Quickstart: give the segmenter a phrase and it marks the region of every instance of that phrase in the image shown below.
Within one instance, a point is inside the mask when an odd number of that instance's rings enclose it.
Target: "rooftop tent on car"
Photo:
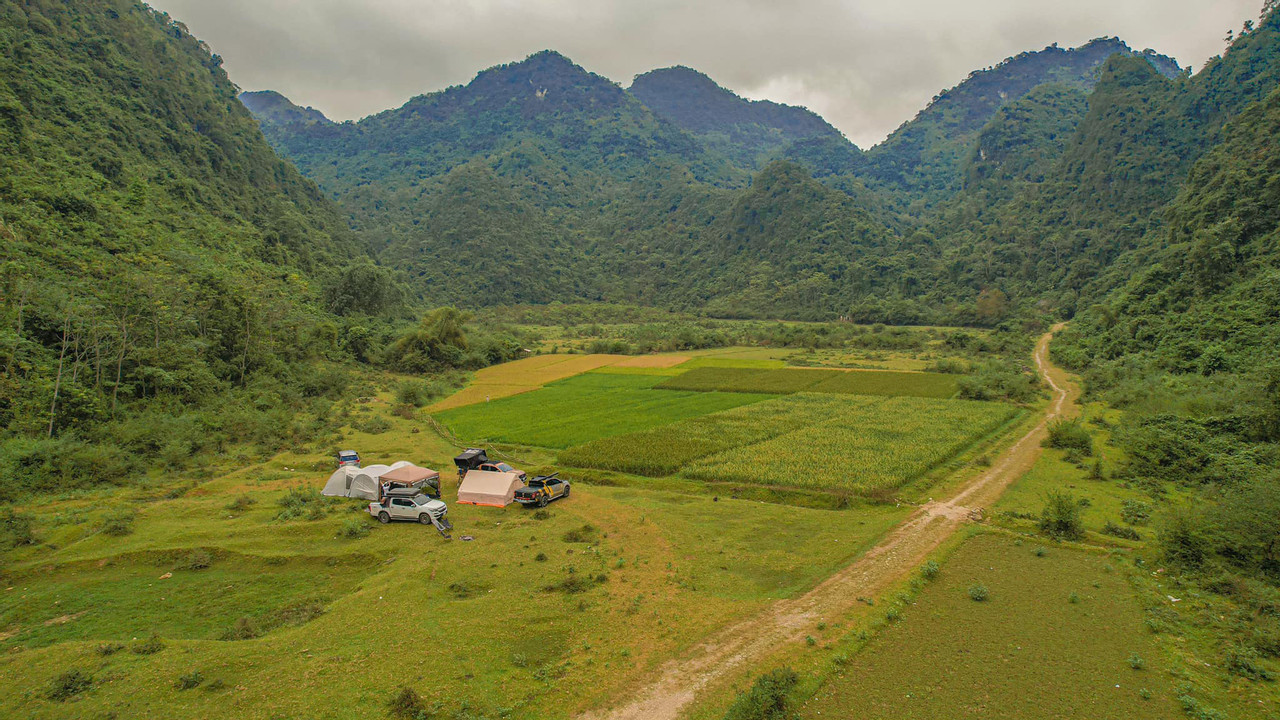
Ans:
[[[475,469],[480,465],[490,461],[484,449],[469,448],[456,456],[454,461],[460,475],[465,473],[469,470]]]

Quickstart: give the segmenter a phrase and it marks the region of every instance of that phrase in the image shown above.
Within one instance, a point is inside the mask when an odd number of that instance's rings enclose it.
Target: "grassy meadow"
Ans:
[[[987,718],[1069,720],[1083,717],[1118,720],[1130,718],[1174,718],[1182,713],[1173,701],[1174,682],[1159,644],[1144,624],[1142,611],[1120,566],[1125,560],[1102,553],[1046,546],[1000,533],[982,533],[968,540],[902,612],[899,620],[884,627],[864,648],[833,670],[799,712],[803,719],[858,717],[868,720],[945,720],[972,715]],[[974,601],[977,587],[985,590],[984,600]]]

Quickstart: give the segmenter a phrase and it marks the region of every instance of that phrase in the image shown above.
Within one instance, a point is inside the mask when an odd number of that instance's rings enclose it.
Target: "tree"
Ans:
[[[994,325],[1004,318],[1008,309],[1008,299],[1004,292],[998,289],[986,288],[979,294],[976,305],[976,313],[980,322],[989,325]]]
[[[465,361],[465,355],[468,345],[464,330],[467,316],[456,308],[446,307],[437,309],[423,317],[418,326],[399,338],[388,348],[386,361],[392,368],[402,372],[425,374],[447,368],[461,367]]]

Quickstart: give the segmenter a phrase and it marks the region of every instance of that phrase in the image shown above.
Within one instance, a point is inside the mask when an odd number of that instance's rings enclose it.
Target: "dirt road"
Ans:
[[[581,716],[581,720],[676,720],[706,686],[766,656],[785,643],[800,642],[817,622],[837,620],[863,596],[876,597],[918,567],[926,557],[965,523],[974,509],[991,505],[1010,484],[1031,468],[1039,456],[1049,422],[1069,411],[1078,392],[1063,372],[1048,361],[1048,347],[1053,333],[1061,329],[1059,324],[1037,342],[1034,358],[1038,370],[1051,389],[1054,397],[1045,415],[1036,426],[1003,453],[987,471],[963,486],[951,499],[927,503],[860,558],[801,597],[777,602],[760,614],[717,632],[682,658],[666,663],[652,683],[636,692],[625,704]]]

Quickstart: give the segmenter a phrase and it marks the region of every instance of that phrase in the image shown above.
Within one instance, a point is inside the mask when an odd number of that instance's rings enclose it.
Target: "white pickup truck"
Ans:
[[[369,503],[368,509],[369,513],[385,524],[395,520],[409,520],[432,525],[446,538],[450,537],[449,532],[452,528],[452,524],[447,517],[448,507],[443,501],[431,498],[415,488],[407,488],[402,490],[392,489],[381,501]]]

